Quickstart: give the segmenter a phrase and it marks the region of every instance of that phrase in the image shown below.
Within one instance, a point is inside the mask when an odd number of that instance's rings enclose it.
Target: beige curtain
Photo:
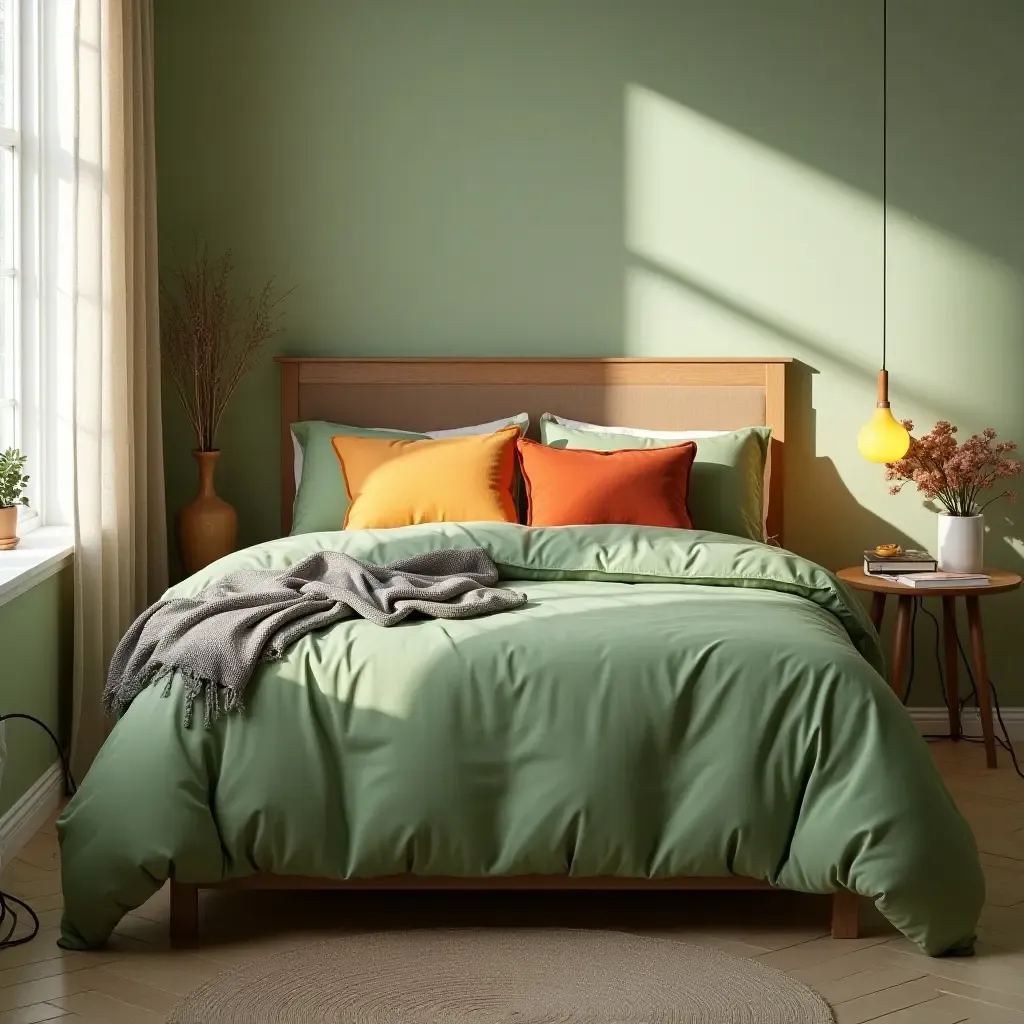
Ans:
[[[75,280],[72,310],[74,395],[72,413],[75,539],[75,647],[72,764],[80,780],[102,743],[110,726],[100,707],[107,667],[118,641],[135,616],[165,589],[167,573],[160,388],[153,81],[153,0],[78,0],[75,180],[74,184]]]

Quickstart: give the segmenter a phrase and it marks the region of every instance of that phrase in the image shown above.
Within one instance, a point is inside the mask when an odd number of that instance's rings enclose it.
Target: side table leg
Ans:
[[[870,619],[877,633],[880,630],[884,615],[886,596],[883,592],[872,592]]]
[[[986,753],[986,763],[988,768],[997,768],[997,759],[993,725],[991,698],[979,600],[976,595],[967,595],[966,600],[978,697],[979,709]]]
[[[956,627],[955,597],[946,596],[942,598],[947,705],[950,737],[958,741],[961,737],[961,723],[959,697],[958,668],[958,651]]]
[[[897,696],[903,699],[905,695],[903,682],[910,643],[910,634],[913,606],[913,600],[911,596],[899,595],[890,673],[890,685]]]

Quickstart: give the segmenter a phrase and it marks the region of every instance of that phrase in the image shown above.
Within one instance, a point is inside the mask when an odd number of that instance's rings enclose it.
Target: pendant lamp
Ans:
[[[873,416],[860,430],[857,441],[859,451],[865,459],[878,463],[888,463],[896,461],[905,455],[910,445],[910,434],[892,414],[888,397],[888,373],[886,369],[887,291],[886,254],[887,226],[887,50],[886,42],[887,30],[887,4],[883,2],[883,174],[883,197],[882,265],[883,277],[882,364],[877,381],[877,405]]]

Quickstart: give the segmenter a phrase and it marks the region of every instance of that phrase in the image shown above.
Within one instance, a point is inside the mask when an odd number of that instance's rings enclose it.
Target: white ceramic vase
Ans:
[[[938,517],[938,568],[943,571],[966,573],[980,572],[983,568],[984,526],[984,515],[954,516],[941,513]]]

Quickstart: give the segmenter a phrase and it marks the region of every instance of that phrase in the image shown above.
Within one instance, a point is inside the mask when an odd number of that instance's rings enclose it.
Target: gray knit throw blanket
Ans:
[[[379,567],[338,552],[319,551],[285,570],[241,571],[229,575],[194,596],[161,600],[139,616],[122,639],[112,659],[103,699],[108,712],[122,714],[145,687],[166,676],[165,697],[170,693],[173,672],[185,678],[185,727],[190,727],[196,697],[204,695],[206,728],[223,711],[242,710],[245,686],[260,663],[279,660],[287,647],[307,634],[348,617],[358,616],[384,627],[394,626],[415,613],[438,619],[464,619],[518,608],[528,600],[524,594],[496,587],[498,572],[491,558],[480,548],[438,550]]]

